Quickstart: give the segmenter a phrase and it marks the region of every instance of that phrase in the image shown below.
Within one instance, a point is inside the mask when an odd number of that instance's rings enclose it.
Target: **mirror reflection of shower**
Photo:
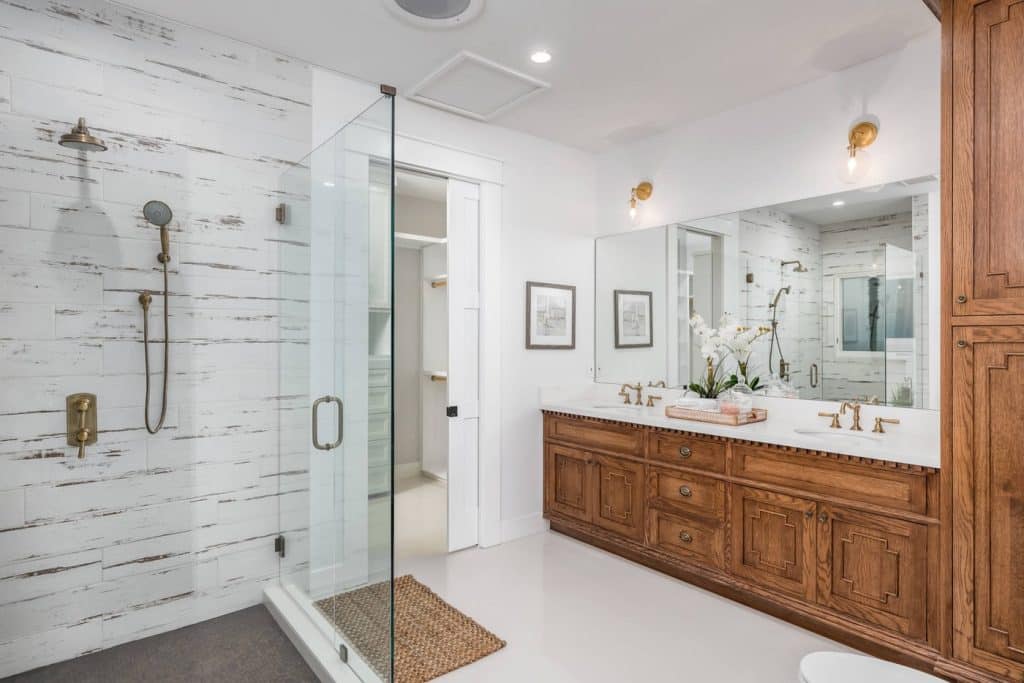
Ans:
[[[769,373],[778,376],[781,380],[789,381],[789,364],[785,361],[778,331],[778,321],[777,316],[779,308],[779,301],[783,294],[790,295],[792,286],[787,285],[778,289],[769,307],[772,313],[772,317],[770,325],[771,331],[771,336],[769,344],[769,357],[768,361]],[[779,357],[779,362],[777,372],[773,362],[776,349]],[[783,262],[784,266],[794,262]],[[795,272],[806,272],[805,270]]]
[[[163,426],[166,417],[169,368],[168,281],[168,265],[170,261],[169,246],[169,232],[167,227],[173,215],[168,205],[160,201],[148,201],[143,208],[143,214],[148,222],[160,228],[161,250],[156,259],[162,264],[163,280],[163,319],[164,327],[163,350],[163,378],[161,408],[159,418],[155,426],[151,426],[150,413],[151,376],[149,357],[149,336],[148,313],[153,293],[147,290],[140,294],[139,299],[143,312],[144,355],[145,359],[145,405],[144,409],[146,430],[151,434],[156,434]]]

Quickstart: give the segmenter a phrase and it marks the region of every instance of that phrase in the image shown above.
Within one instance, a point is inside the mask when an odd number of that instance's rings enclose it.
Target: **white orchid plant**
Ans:
[[[770,330],[765,327],[752,328],[742,325],[736,317],[727,313],[720,318],[718,328],[710,328],[700,314],[694,314],[689,322],[700,342],[700,352],[707,364],[707,371],[701,382],[694,382],[688,387],[703,398],[715,398],[720,394],[743,381],[753,390],[759,389],[759,377],[748,378],[749,363],[753,355],[754,342]],[[725,377],[723,373],[723,366],[731,358],[736,362],[738,373]]]

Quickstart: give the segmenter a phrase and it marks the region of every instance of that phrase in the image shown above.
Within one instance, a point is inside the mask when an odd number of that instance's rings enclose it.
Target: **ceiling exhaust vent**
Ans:
[[[400,19],[418,27],[440,29],[456,27],[470,22],[480,14],[484,5],[484,0],[383,0],[386,7]]]
[[[482,121],[488,121],[550,87],[549,84],[471,53],[462,51],[410,90],[407,95],[410,99],[441,109]]]

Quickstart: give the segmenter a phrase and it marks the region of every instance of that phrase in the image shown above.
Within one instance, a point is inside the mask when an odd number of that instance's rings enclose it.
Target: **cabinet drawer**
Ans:
[[[701,561],[720,570],[724,565],[724,553],[725,539],[724,528],[719,524],[671,514],[657,509],[649,509],[648,514],[648,543],[650,547],[685,559]]]
[[[836,462],[820,456],[778,452],[770,449],[746,446],[733,446],[733,476],[779,485],[825,496],[868,503],[922,514],[927,514],[927,478],[925,474],[882,469],[852,462]]]
[[[726,447],[723,443],[699,439],[688,435],[654,432],[649,435],[648,456],[651,459],[687,467],[721,473],[725,472],[725,459]]]
[[[724,519],[725,507],[725,483],[714,479],[663,468],[650,466],[648,477],[648,497],[653,504],[661,504],[679,512],[720,519]]]
[[[593,449],[626,455],[643,456],[643,431],[638,428],[625,425],[595,422],[560,416],[545,416],[545,437]]]

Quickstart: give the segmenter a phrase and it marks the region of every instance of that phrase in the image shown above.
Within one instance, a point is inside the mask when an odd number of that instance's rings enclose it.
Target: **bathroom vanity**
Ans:
[[[569,402],[546,403],[544,411],[544,513],[552,529],[769,613],[865,651],[930,670],[941,641],[941,620],[931,618],[941,610],[938,582],[940,540],[938,454],[907,447],[906,456],[864,457],[787,444],[814,444],[824,439],[787,430],[784,440],[767,433],[769,423],[732,428],[665,418],[657,409],[590,410]],[[837,435],[843,450],[852,450],[859,439],[880,454],[899,441]]]

